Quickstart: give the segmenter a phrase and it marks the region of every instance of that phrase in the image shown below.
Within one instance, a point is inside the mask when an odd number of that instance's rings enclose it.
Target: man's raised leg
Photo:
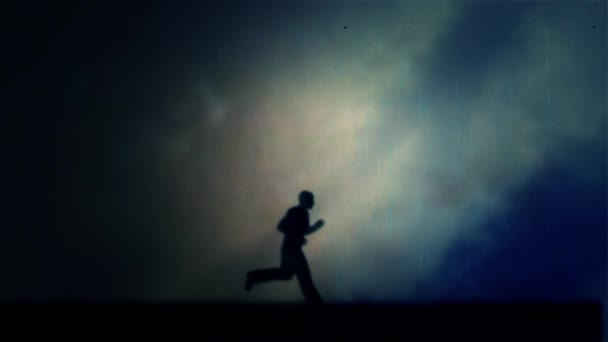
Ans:
[[[245,288],[248,292],[255,284],[281,280],[285,281],[290,280],[293,276],[293,271],[286,268],[281,267],[279,268],[271,268],[252,271],[247,273]]]

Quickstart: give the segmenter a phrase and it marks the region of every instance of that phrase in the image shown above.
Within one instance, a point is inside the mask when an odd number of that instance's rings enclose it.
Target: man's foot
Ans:
[[[247,273],[245,285],[245,289],[246,291],[250,291],[253,285],[251,278],[249,273]]]

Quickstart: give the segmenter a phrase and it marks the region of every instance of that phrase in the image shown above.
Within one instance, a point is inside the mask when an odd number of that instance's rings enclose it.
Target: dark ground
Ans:
[[[45,304],[5,304],[2,308],[3,326],[17,329],[21,335],[40,332],[65,335],[106,335],[115,337],[117,331],[125,338],[129,333],[141,340],[145,334],[156,339],[164,335],[172,339],[182,335],[198,340],[208,340],[212,335],[214,340],[232,340],[236,337],[248,340],[272,338],[288,339],[301,337],[317,340],[335,339],[334,335],[342,340],[348,339],[416,341],[602,341],[603,319],[602,306],[598,303],[582,303],[554,304],[540,303],[512,304],[384,304],[327,304],[320,306],[293,304],[176,303],[160,304],[115,303],[111,304],[93,303],[49,303]]]

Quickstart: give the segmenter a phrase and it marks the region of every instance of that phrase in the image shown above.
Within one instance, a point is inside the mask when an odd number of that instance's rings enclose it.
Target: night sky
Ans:
[[[2,172],[4,195],[0,271],[0,300],[93,300],[263,302],[299,303],[305,301],[296,281],[269,283],[244,292],[245,273],[251,269],[278,266],[281,238],[276,225],[304,188],[316,194],[310,221],[325,220],[325,227],[309,237],[305,250],[320,295],[330,302],[606,301],[607,271],[607,5],[606,1],[292,2],[148,2],[135,5],[86,2],[64,7],[28,3],[7,13],[12,17],[2,46],[2,78],[10,83],[2,107],[8,158]]]

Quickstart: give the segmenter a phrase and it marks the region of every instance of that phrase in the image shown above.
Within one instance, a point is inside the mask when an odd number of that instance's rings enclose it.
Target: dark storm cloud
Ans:
[[[12,250],[24,266],[12,265],[5,296],[63,296],[165,300],[295,301],[300,299],[296,283],[268,285],[246,294],[241,287],[246,270],[277,264],[280,236],[273,228],[303,187],[318,195],[311,219],[324,218],[328,224],[305,247],[316,283],[327,300],[398,300],[550,298],[596,298],[606,269],[598,257],[606,249],[601,230],[604,187],[601,158],[605,158],[605,31],[586,28],[589,21],[605,29],[605,4],[593,3],[591,12],[574,3],[469,2],[337,3],[254,3],[135,8],[93,10],[55,36],[51,62],[29,71],[28,81],[20,79],[22,87],[37,80],[49,102],[28,105],[28,112],[45,112],[27,122],[27,133],[20,142],[26,155],[37,154],[35,161],[25,161],[20,188],[46,196],[24,204],[23,216],[35,211],[49,217],[27,218],[30,228],[52,222],[52,229],[12,233]],[[567,201],[600,203],[571,211]],[[561,288],[540,294],[552,282],[568,278]],[[556,195],[564,198],[560,205],[545,203]],[[567,249],[563,258],[554,255]]]

